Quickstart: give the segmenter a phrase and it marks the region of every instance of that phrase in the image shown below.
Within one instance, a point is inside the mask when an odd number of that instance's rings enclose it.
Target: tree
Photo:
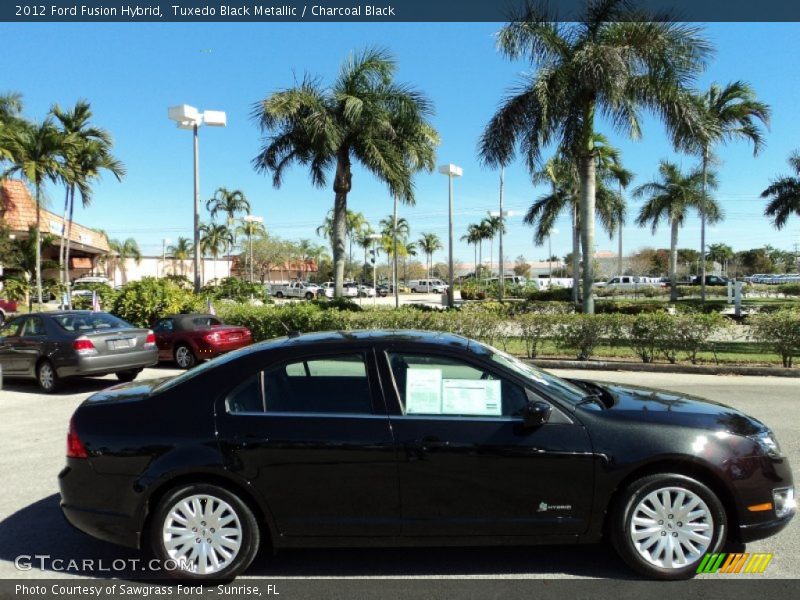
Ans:
[[[729,245],[722,243],[718,243],[709,245],[707,255],[708,259],[716,262],[721,265],[726,276],[728,271],[728,262],[733,258],[734,254],[733,249]]]
[[[368,223],[357,232],[355,241],[358,246],[364,250],[364,260],[362,276],[365,281],[370,278],[367,274],[368,262],[367,253],[372,250],[375,245],[375,240],[371,237],[376,233]],[[373,257],[372,262],[374,262],[377,257]]]
[[[170,245],[166,249],[167,254],[174,260],[179,261],[180,267],[180,274],[185,275],[185,261],[191,258],[193,250],[193,243],[189,238],[183,237],[179,237],[174,245]]]
[[[482,244],[484,237],[484,231],[480,226],[480,224],[470,224],[467,228],[467,233],[461,237],[461,241],[466,241],[468,245],[475,245],[474,252],[475,256],[474,263],[474,274],[477,281],[480,277],[480,263],[482,260]]]
[[[199,228],[200,238],[200,250],[204,255],[209,254],[214,260],[214,269],[213,267],[214,280],[217,279],[216,265],[218,257],[231,249],[234,243],[234,239],[233,234],[227,226],[222,224],[209,223],[207,224],[201,224]]]
[[[784,227],[789,217],[793,214],[800,217],[800,152],[794,152],[787,161],[796,175],[790,176],[783,176],[772,180],[767,188],[761,193],[761,197],[770,200],[763,214],[773,220],[773,226],[779,230]]]
[[[696,169],[686,174],[682,173],[678,166],[663,159],[660,164],[657,178],[636,188],[633,192],[634,197],[645,198],[645,203],[641,208],[635,223],[640,226],[650,225],[654,235],[661,221],[666,221],[671,228],[669,272],[671,284],[670,297],[673,302],[677,300],[677,264],[678,256],[677,247],[679,230],[683,225],[689,209],[700,210],[701,205],[705,205],[706,218],[712,223],[722,219],[722,210],[714,200],[703,198],[703,181],[706,174],[708,183],[712,188],[716,188],[716,179],[713,173],[704,174],[703,169]]]
[[[527,261],[524,255],[519,255],[515,260],[515,264],[513,270],[515,275],[527,277],[530,274],[531,266]]]
[[[503,219],[499,216],[490,216],[483,219],[481,224],[488,237],[490,244],[490,275],[492,274],[493,256],[493,250],[494,238],[500,233],[501,227],[503,233],[506,234],[506,227]]]
[[[121,270],[123,284],[127,282],[127,277],[126,260],[133,259],[137,265],[141,262],[142,255],[137,242],[132,238],[128,238],[123,241],[113,239],[109,240],[109,247],[111,251],[106,257],[107,267],[107,275],[110,279],[114,279],[117,268]]]
[[[110,135],[106,130],[89,124],[93,115],[90,104],[84,100],[79,100],[72,109],[65,110],[56,104],[50,111],[59,123],[62,135],[72,142],[64,144],[61,158],[63,167],[62,178],[66,187],[63,220],[66,225],[62,228],[59,251],[60,276],[62,284],[69,285],[69,263],[76,188],[80,194],[82,205],[85,209],[90,203],[92,198],[92,181],[100,177],[103,171],[109,171],[119,182],[125,176],[125,166],[110,153],[113,143]]]
[[[243,220],[242,224],[237,226],[233,232],[233,244],[235,244],[237,234],[243,235],[247,238],[249,247],[242,254],[245,258],[244,263],[249,277],[252,270],[252,259],[250,250],[252,250],[252,240],[255,236],[265,234],[266,230],[262,222],[256,221],[252,221]],[[250,277],[251,283],[252,281],[252,277]]]
[[[18,174],[31,185],[33,185],[36,205],[36,264],[35,277],[36,295],[39,305],[42,305],[41,251],[41,243],[40,220],[43,201],[42,187],[46,181],[58,181],[64,174],[64,169],[59,159],[70,151],[69,146],[74,143],[72,139],[62,136],[49,117],[39,124],[27,124],[0,131],[0,145],[12,164],[0,176],[1,180],[12,174]]]
[[[755,92],[748,83],[741,81],[736,81],[722,87],[715,83],[704,93],[693,97],[701,118],[699,127],[695,126],[678,128],[676,138],[677,145],[702,156],[703,188],[703,198],[707,198],[707,172],[714,146],[738,139],[743,139],[752,142],[754,157],[764,146],[762,130],[757,121],[768,126],[771,109],[767,104],[757,101]],[[706,211],[704,202],[699,209],[701,220],[701,256],[706,254],[705,236]],[[706,260],[701,260],[701,300],[705,301],[705,288]]]
[[[430,279],[433,255],[436,251],[444,249],[440,239],[436,233],[426,233],[422,232],[417,244],[426,256],[426,278]]]
[[[696,25],[676,22],[665,16],[649,17],[633,9],[627,0],[589,0],[579,22],[564,23],[544,5],[529,5],[498,33],[498,47],[510,59],[525,58],[534,68],[508,96],[485,128],[479,144],[481,158],[488,166],[503,166],[513,160],[517,144],[523,150],[528,171],[535,172],[543,148],[555,144],[561,152],[577,161],[579,174],[581,238],[584,255],[583,284],[583,311],[594,313],[592,290],[594,276],[593,261],[596,182],[593,138],[597,116],[604,115],[616,130],[634,139],[640,137],[640,114],[643,108],[659,116],[671,133],[692,128],[700,116],[688,88],[703,69],[711,48]]]
[[[352,162],[356,161],[387,185],[391,194],[404,202],[414,203],[413,174],[420,170],[431,171],[435,164],[434,150],[439,136],[427,120],[432,113],[432,104],[423,94],[407,85],[399,84],[393,80],[398,65],[385,50],[367,49],[348,58],[331,88],[324,89],[317,80],[306,76],[299,85],[274,93],[256,105],[254,115],[267,138],[264,146],[253,162],[257,171],[272,173],[274,187],[280,187],[286,167],[295,162],[309,167],[313,184],[319,187],[327,186],[330,170],[334,171],[333,184],[334,198],[333,239],[335,296],[340,297],[343,290],[347,197],[352,188]]]
[[[214,194],[206,203],[206,207],[210,214],[212,221],[220,212],[226,215],[227,228],[232,234],[233,238],[232,247],[236,242],[236,229],[234,225],[237,215],[241,213],[250,214],[251,206],[244,194],[241,190],[235,190],[231,191],[224,187],[219,187]]]

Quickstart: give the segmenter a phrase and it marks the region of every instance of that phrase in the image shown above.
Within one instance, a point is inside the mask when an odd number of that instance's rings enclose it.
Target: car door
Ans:
[[[534,428],[525,427],[521,414],[531,400],[544,399],[512,377],[455,355],[394,346],[382,355],[381,374],[390,381],[384,388],[389,395],[390,420],[398,446],[403,535],[414,537],[437,536],[501,536],[573,534],[585,531],[589,521],[593,483],[593,457],[588,435],[581,425],[551,402],[552,412],[549,422]]]
[[[218,428],[220,439],[230,450],[230,466],[251,482],[267,503],[281,535],[291,537],[392,537],[400,534],[399,498],[394,441],[378,383],[372,350],[365,347],[282,359],[249,378],[229,394],[224,407],[218,410]]]
[[[20,356],[17,347],[19,343],[19,334],[26,318],[21,317],[12,320],[0,327],[0,364],[5,375],[20,374]]]
[[[36,372],[36,366],[39,358],[45,354],[45,347],[47,343],[47,335],[44,320],[41,316],[35,315],[30,315],[26,319],[21,331],[19,339],[16,345],[17,359],[19,362],[17,367],[20,374],[34,376]]]
[[[156,343],[158,350],[160,360],[173,360],[173,344],[175,323],[173,318],[164,318],[157,321],[153,329],[156,339]]]

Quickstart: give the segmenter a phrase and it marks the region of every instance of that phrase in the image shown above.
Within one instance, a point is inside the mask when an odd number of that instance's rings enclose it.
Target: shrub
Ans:
[[[560,321],[560,317],[549,314],[531,312],[522,314],[517,317],[517,322],[519,326],[526,350],[526,354],[528,358],[535,358],[538,354],[541,343],[546,339],[553,336],[556,330],[557,323]]]
[[[73,289],[89,290],[96,292],[99,299],[100,305],[102,310],[110,310],[113,306],[118,293],[109,285],[104,283],[87,283]],[[92,306],[92,297],[88,295],[73,296],[72,301],[73,309],[80,310],[90,309]]]
[[[146,277],[141,280],[127,283],[118,293],[114,301],[111,312],[123,319],[140,327],[150,327],[155,320],[168,314],[198,311],[206,309],[202,299],[191,292],[183,289],[176,283],[169,280]]]
[[[674,340],[675,318],[665,313],[638,314],[634,319],[630,329],[630,339],[629,344],[631,348],[644,363],[652,363],[658,354],[663,354],[671,363],[675,363],[676,349]]]
[[[600,316],[594,315],[575,314],[561,318],[565,319],[557,329],[556,336],[557,343],[561,347],[575,350],[577,360],[588,360],[594,353],[595,348],[600,342],[602,337],[606,330],[604,319]]]
[[[525,296],[526,299],[532,301],[555,301],[570,302],[572,298],[572,288],[551,287],[549,289],[540,291],[536,290],[528,291]]]
[[[214,299],[229,299],[238,302],[245,302],[254,299],[267,303],[272,302],[263,285],[257,282],[249,282],[243,279],[235,277],[225,277],[217,286],[206,285],[203,290],[204,294]]]
[[[571,314],[575,312],[575,307],[572,302],[552,301],[527,300],[523,302],[516,302],[510,305],[509,314],[513,315],[518,314],[532,313],[547,314]]]
[[[717,331],[723,330],[729,326],[730,322],[717,312],[708,314],[682,315],[673,318],[675,325],[672,332],[675,348],[686,353],[686,357],[693,364],[697,364],[697,352],[707,347],[711,336]]]
[[[781,358],[784,367],[788,368],[792,367],[793,357],[800,356],[800,311],[792,310],[783,310],[770,314],[758,314],[753,316],[751,321],[756,339],[770,346]]]
[[[605,300],[596,303],[595,308],[596,314],[606,314],[615,313],[631,315],[636,315],[646,313],[651,313],[664,312],[666,305],[664,302],[653,302],[629,300]]]

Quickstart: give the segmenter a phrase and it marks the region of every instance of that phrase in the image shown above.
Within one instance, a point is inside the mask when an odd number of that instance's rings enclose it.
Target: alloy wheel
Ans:
[[[185,346],[181,346],[176,349],[175,356],[176,362],[180,367],[185,369],[190,367],[192,363],[193,357],[189,348]]]
[[[45,362],[40,365],[39,370],[39,382],[41,387],[45,390],[51,390],[54,386],[55,378],[55,374],[52,367],[49,362]]]
[[[705,501],[696,493],[683,487],[665,487],[653,491],[640,500],[632,512],[629,530],[629,535],[635,549],[645,561],[654,566],[669,569],[683,568],[699,560],[708,550],[714,537],[714,521],[709,508]]]
[[[181,499],[169,510],[162,526],[162,540],[168,556],[176,561],[181,569],[199,575],[208,575],[221,572],[233,563],[241,550],[243,541],[243,531],[240,519],[233,507],[225,501],[215,496],[207,494],[196,494]]]

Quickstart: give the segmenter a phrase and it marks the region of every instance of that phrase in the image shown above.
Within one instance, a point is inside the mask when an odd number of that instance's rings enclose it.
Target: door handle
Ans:
[[[427,452],[431,450],[448,448],[450,445],[450,441],[442,440],[436,437],[430,436],[431,437],[426,437],[414,441],[414,448],[419,452]]]

